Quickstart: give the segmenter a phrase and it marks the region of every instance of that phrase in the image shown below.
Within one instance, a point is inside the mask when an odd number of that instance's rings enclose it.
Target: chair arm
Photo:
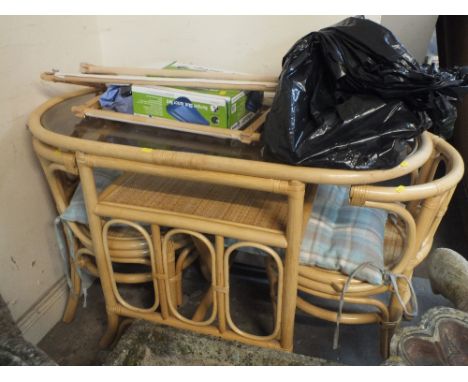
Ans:
[[[459,182],[462,178],[464,171],[464,163],[462,158],[458,152],[448,143],[437,136],[431,135],[436,153],[440,153],[442,158],[446,165],[446,173],[443,177],[426,183],[408,186],[401,185],[396,187],[364,185],[356,186],[352,186],[350,190],[350,204],[358,206],[364,205],[366,201],[381,202],[406,202],[426,199],[438,196],[453,189]]]

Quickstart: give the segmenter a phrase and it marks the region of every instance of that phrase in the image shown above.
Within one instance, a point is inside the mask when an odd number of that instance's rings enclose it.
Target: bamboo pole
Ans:
[[[256,142],[260,141],[260,134],[255,131],[264,123],[267,111],[263,113],[252,122],[253,127],[247,131],[245,130],[240,130],[207,126],[191,123],[157,117],[153,117],[123,113],[107,110],[98,109],[89,107],[74,106],[71,111],[76,115],[81,118],[87,117],[100,118],[119,122],[130,123],[153,127],[202,135],[225,139],[235,139],[247,143]]]
[[[71,286],[69,290],[68,297],[65,310],[62,319],[63,323],[68,323],[72,322],[75,317],[81,293],[81,280],[79,276],[77,268],[78,264],[73,260],[68,253],[68,257],[70,272],[70,276]],[[75,253],[78,248],[76,238],[73,242]]]
[[[224,237],[217,235],[215,236],[216,266],[217,284],[216,297],[218,301],[218,323],[220,332],[223,333],[226,331],[226,319],[225,302],[224,298],[226,293],[222,289],[229,288],[229,285],[226,285],[226,277],[224,267]]]
[[[198,88],[206,88],[226,90],[240,90],[263,91],[269,92],[275,91],[277,84],[276,82],[249,81],[231,80],[201,79],[198,78],[154,77],[119,75],[83,74],[79,73],[46,72],[41,74],[41,79],[48,81],[81,85],[88,86],[95,84],[101,86],[105,84],[130,85],[143,85],[173,87]]]
[[[166,272],[165,274],[163,262],[162,243],[160,228],[160,226],[156,224],[151,224],[151,234],[152,242],[155,252],[155,259],[156,271],[158,275],[157,282],[158,289],[160,302],[161,314],[162,318],[165,320],[169,318],[169,306],[170,302],[168,298],[168,293],[165,282],[164,277],[168,277]],[[115,217],[115,215],[111,214],[109,216]]]
[[[109,158],[92,155],[86,155],[86,161],[94,167],[101,167],[135,173],[138,173],[191,181],[202,182],[219,185],[224,185],[266,192],[271,192],[288,195],[288,183],[285,181],[279,181],[274,179],[262,178],[231,174],[227,174],[221,178],[219,173],[213,171],[197,170],[185,168],[172,167],[167,165],[162,165],[143,163],[136,164],[132,161],[113,158]],[[104,198],[109,188],[100,197]],[[114,185],[118,184],[119,180],[117,180]],[[120,180],[125,179],[123,176]]]
[[[105,90],[106,87],[104,83],[93,82],[89,82],[82,80],[72,81],[74,80],[69,80],[65,81],[61,79],[55,77],[55,76],[53,72],[45,72],[40,75],[41,79],[45,81],[54,82],[65,83],[69,84],[82,86],[91,87],[95,88],[94,91]]]
[[[125,67],[112,67],[96,65],[88,63],[80,63],[80,72],[86,74],[122,75],[132,75],[141,76],[162,77],[204,79],[230,80],[239,81],[250,81],[273,82],[273,83],[278,81],[278,76],[273,76],[253,74],[242,74],[213,71],[198,71],[179,69],[155,69],[147,68]]]
[[[179,306],[183,303],[183,271],[188,267],[198,258],[198,253],[190,254],[194,248],[190,247],[184,249],[177,259],[176,264],[176,276],[177,274],[176,283],[176,290],[177,296],[176,301],[176,305]]]
[[[107,328],[105,333],[100,342],[100,347],[106,347],[110,345],[114,339],[117,332],[119,319],[117,314],[113,311],[113,307],[117,306],[117,300],[113,293],[112,280],[109,274],[113,271],[108,266],[105,255],[103,238],[101,234],[102,230],[102,226],[100,217],[93,213],[94,207],[97,203],[97,195],[94,184],[94,178],[92,169],[79,160],[81,153],[77,153],[78,158],[77,162],[82,183],[83,193],[88,213],[88,218],[91,234],[93,246],[93,251],[95,255],[100,277],[101,285],[106,302],[107,322]]]
[[[294,322],[296,307],[299,257],[302,238],[302,231],[303,209],[305,188],[303,183],[296,181],[290,181],[291,192],[288,197],[288,206],[287,239],[288,245],[286,252],[284,263],[283,307],[281,313],[281,346],[288,351],[292,351],[293,346]]]
[[[205,318],[208,311],[213,304],[213,288],[214,287],[210,286],[203,297],[191,319],[193,321],[198,322],[202,322]]]

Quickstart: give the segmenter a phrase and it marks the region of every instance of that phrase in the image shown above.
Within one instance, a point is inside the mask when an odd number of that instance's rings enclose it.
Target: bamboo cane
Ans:
[[[177,69],[155,69],[147,68],[125,67],[112,67],[95,65],[88,63],[80,63],[80,72],[84,74],[122,75],[131,75],[153,77],[191,78],[204,79],[229,80],[238,81],[253,81],[270,82],[274,83],[278,81],[278,76],[261,75],[253,74],[242,74],[211,71],[197,71]]]
[[[89,86],[93,84],[102,85],[107,84],[130,85],[141,85],[158,86],[175,87],[198,88],[206,88],[226,90],[234,90],[271,91],[275,91],[277,83],[273,82],[251,81],[218,80],[210,79],[157,77],[131,76],[127,76],[117,75],[119,76],[74,73],[46,72],[40,75],[43,80]]]
[[[65,81],[59,79],[59,78],[55,77],[54,72],[45,72],[40,75],[40,79],[51,82],[55,82],[68,83],[68,84],[84,86],[91,87],[104,90],[106,87],[104,83],[91,82],[87,82],[82,80],[76,81],[71,80]]]
[[[237,130],[212,127],[191,123],[157,117],[150,117],[146,116],[129,114],[100,109],[90,106],[95,104],[93,97],[89,106],[76,106],[72,107],[72,112],[77,116],[81,118],[87,117],[100,118],[120,122],[132,123],[142,125],[177,131],[192,133],[226,139],[235,139],[245,143],[257,142],[260,141],[260,133],[255,132],[261,127],[265,121],[268,110],[259,115],[246,130]]]

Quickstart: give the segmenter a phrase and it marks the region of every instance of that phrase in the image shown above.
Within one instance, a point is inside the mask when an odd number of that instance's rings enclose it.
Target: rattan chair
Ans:
[[[152,163],[150,150],[146,151],[145,161],[120,159],[77,153],[77,162],[84,192],[92,238],[105,299],[108,318],[108,328],[101,342],[109,343],[117,333],[120,317],[132,317],[260,346],[292,350],[294,320],[296,305],[297,267],[303,220],[310,213],[313,187],[306,187],[302,183],[184,168],[184,163],[177,163],[178,167]],[[258,335],[245,332],[236,326],[231,316],[229,293],[229,265],[233,252],[244,247],[256,247],[273,258],[279,273],[274,329],[269,335]],[[108,231],[116,223],[126,224],[138,230],[145,238],[149,249],[156,302],[153,306],[143,309],[133,306],[122,297],[117,289],[107,242]],[[212,284],[194,315],[186,318],[179,312],[176,305],[178,299],[170,283],[175,280],[180,284],[180,277],[175,275],[171,263],[179,264],[181,255],[175,254],[172,248],[173,239],[181,235],[191,236],[204,261],[206,274]],[[98,194],[93,173],[94,167],[121,171],[125,173],[105,190]],[[286,254],[284,262],[272,247],[285,248]],[[225,238],[232,238],[238,241],[225,249]],[[211,313],[206,318],[207,306],[211,306]],[[142,227],[143,222],[151,227],[149,231]],[[161,228],[169,229],[163,238]]]
[[[58,212],[60,216],[66,209],[79,181],[79,176],[74,155],[46,145],[34,139],[33,144],[34,149],[43,170]],[[115,273],[116,282],[120,284],[139,284],[151,282],[152,278],[150,269],[149,250],[147,243],[138,231],[124,227],[116,227],[109,232],[108,243],[112,264],[140,264],[145,271],[127,273],[119,272]],[[70,267],[69,271],[71,286],[63,318],[64,322],[69,323],[74,319],[80,298],[81,292],[81,280],[77,269],[81,269],[98,278],[99,274],[94,256],[93,247],[89,227],[83,224],[70,221],[64,222],[72,232],[74,248],[68,248],[68,263]],[[175,250],[183,248],[182,256],[176,272],[181,273],[189,265],[191,246],[187,241],[180,240],[176,243]]]
[[[464,166],[462,159],[456,150],[441,138],[431,135],[434,146],[432,157],[420,168],[412,174],[410,186],[382,187],[370,185],[354,186],[350,188],[349,200],[351,205],[385,209],[392,217],[387,220],[384,244],[384,258],[387,271],[395,275],[404,275],[410,280],[416,266],[422,262],[431,250],[435,233],[451,199],[453,193],[463,174]],[[297,308],[315,317],[329,321],[347,324],[360,324],[379,323],[381,327],[381,352],[384,357],[388,356],[389,343],[395,328],[400,321],[405,311],[411,314],[410,299],[410,287],[403,277],[398,279],[396,290],[390,283],[378,286],[354,279],[350,281],[348,276],[336,271],[328,270],[314,266],[299,265],[298,290],[322,300],[344,301],[346,310],[338,318],[339,310],[326,309],[314,301],[314,304],[298,295]],[[389,292],[391,296],[388,305],[376,297]],[[444,162],[445,174],[435,180],[439,165]],[[273,292],[275,289],[275,274],[270,270],[269,274]],[[356,313],[356,305],[365,306],[370,309],[366,312]],[[404,303],[404,307],[399,301],[399,295]]]

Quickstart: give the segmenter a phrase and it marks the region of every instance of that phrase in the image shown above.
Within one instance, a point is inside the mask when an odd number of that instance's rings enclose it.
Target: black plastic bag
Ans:
[[[468,77],[463,70],[451,71],[439,71],[432,67],[419,65],[389,30],[374,22],[361,18],[351,17],[335,25],[307,35],[297,42],[283,58],[283,67],[273,104],[266,121],[263,134],[264,154],[267,158],[288,163],[308,166],[359,169],[382,169],[394,167],[404,159],[414,146],[416,137],[427,129],[447,137],[451,134],[456,116],[455,103],[463,93],[468,91]]]

